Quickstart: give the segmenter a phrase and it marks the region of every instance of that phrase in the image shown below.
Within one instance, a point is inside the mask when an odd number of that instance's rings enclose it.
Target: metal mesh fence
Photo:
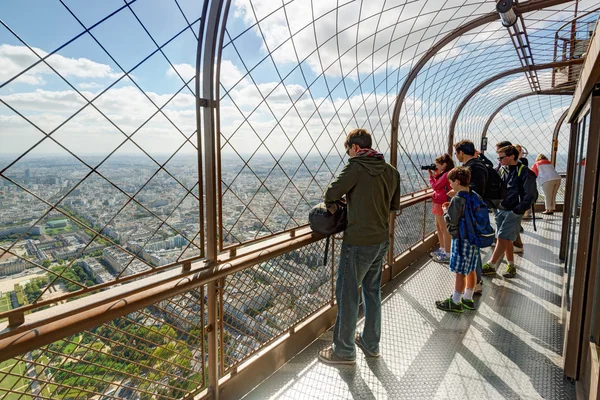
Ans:
[[[493,120],[488,131],[489,152],[495,156],[495,144],[506,139],[514,144],[520,144],[525,150],[529,165],[533,165],[538,154],[544,154],[551,160],[552,148],[552,138],[553,132],[560,117],[570,104],[571,96],[530,96],[518,100],[506,106]],[[566,171],[566,164],[568,148],[568,126],[560,127],[556,167],[557,171]]]
[[[15,358],[0,363],[0,397],[8,399],[27,398],[62,399],[96,398],[109,399],[129,398],[148,399],[180,399],[191,393],[199,393],[206,385],[206,343],[204,331],[206,317],[203,287],[158,303],[146,308],[88,330],[44,346]]]
[[[571,76],[571,80],[562,85],[556,78],[551,67],[536,72],[533,79],[527,74],[513,74],[497,80],[484,87],[471,98],[458,116],[456,123],[455,140],[469,139],[478,144],[488,118],[503,104],[520,95],[555,90],[569,91],[573,89],[576,76]],[[465,75],[463,85],[460,90],[450,91],[456,98],[454,104],[459,103],[467,93],[486,78],[495,75],[488,72],[491,70],[498,74],[505,71],[525,66],[523,57],[518,57],[510,36],[506,34],[506,30],[500,29],[490,36],[497,39],[501,47],[479,49],[473,54],[476,58],[464,62],[467,69],[460,71]],[[554,61],[554,34],[565,22],[575,16],[573,2],[530,13],[524,16],[531,55],[527,56],[528,63],[542,65]],[[578,4],[578,15],[598,6],[593,2],[585,1]],[[544,138],[551,139],[553,126],[544,132]],[[528,114],[527,104],[523,102],[519,114]],[[535,116],[531,116],[531,124],[535,127]],[[510,118],[510,114],[504,110],[500,112]],[[471,71],[475,66],[482,69],[476,71]],[[499,64],[503,68],[496,68]],[[536,84],[532,88],[533,80]]]
[[[148,273],[155,269],[202,257],[203,237],[201,214],[201,178],[198,173],[198,145],[195,111],[195,54],[203,6],[186,0],[172,0],[161,5],[161,18],[152,12],[147,2],[134,0],[122,3],[99,4],[91,9],[73,1],[57,1],[34,7],[28,1],[1,6],[0,35],[0,57],[6,67],[0,75],[0,119],[2,123],[0,158],[0,275],[10,275],[10,285],[25,293],[9,309],[66,297],[73,292],[101,284],[118,283],[123,277]],[[32,29],[43,17],[43,24],[51,35]]]
[[[170,0],[156,4],[143,0],[89,4],[68,0],[33,6],[27,1],[0,4],[0,124],[0,275],[10,276],[0,283],[0,313],[23,307],[60,304],[92,288],[105,288],[203,255],[203,178],[199,164],[202,141],[199,131],[196,55],[209,2]],[[406,93],[398,121],[391,121],[397,94],[418,60],[451,31],[492,11],[495,3],[488,0],[420,0],[398,3],[381,0],[336,2],[243,0],[232,3],[218,56],[219,84],[217,108],[218,202],[219,241],[221,249],[241,245],[304,225],[310,207],[319,202],[326,187],[347,161],[342,142],[347,131],[358,126],[373,132],[374,146],[390,161],[392,148],[396,148],[403,195],[429,186],[420,166],[448,150],[448,132],[459,101],[493,72],[553,60],[553,34],[573,13],[574,1],[525,15],[530,55],[527,62],[499,21],[482,25],[449,42],[420,71]],[[205,295],[202,288],[168,300],[0,364],[0,393],[12,398],[181,398],[206,387]],[[221,372],[229,371],[333,299],[333,278],[339,258],[339,240],[329,249],[334,262],[322,263],[324,245],[322,241],[228,276],[222,289]],[[517,94],[553,88],[553,77],[545,71],[496,81],[471,99],[457,119],[455,138],[479,142],[486,120],[497,107]],[[537,97],[517,102],[498,115],[490,129],[490,139],[512,127],[510,118],[523,120],[514,138],[533,152],[551,151],[542,137],[564,103],[557,97]],[[406,207],[396,219],[394,257],[405,251],[436,229],[429,200]],[[391,125],[399,122],[398,143],[391,143]],[[581,0],[578,9],[586,11],[595,1]],[[558,139],[565,150],[564,129]]]
[[[331,240],[328,260],[324,265],[325,239],[313,244],[272,259],[230,276],[226,280],[223,295],[223,317],[224,345],[222,353],[225,372],[261,349],[299,322],[305,319],[333,300],[332,255],[337,255],[334,265],[338,265],[339,253],[333,246],[339,247]]]
[[[441,7],[436,1],[428,0],[410,4],[389,4],[383,1],[337,3],[294,1],[283,4],[261,1],[235,2],[233,13],[229,16],[223,49],[220,103],[221,113],[229,118],[221,124],[221,199],[223,215],[221,236],[224,248],[305,224],[306,211],[319,200],[332,177],[341,169],[344,160],[343,139],[348,130],[357,127],[366,128],[374,134],[374,146],[389,158],[391,119],[395,97],[411,63],[426,51],[430,44],[459,25],[489,11],[485,1],[470,1],[467,8],[451,2]],[[424,160],[430,163],[432,153],[421,157],[423,149],[433,149],[432,142],[441,139],[438,133],[425,135],[402,135],[398,167],[403,177],[404,193],[427,186],[415,165]],[[256,43],[262,48],[259,55],[244,51],[243,45],[250,42]],[[410,119],[421,121],[411,108]]]
[[[427,207],[428,203],[425,202],[412,205],[403,209],[400,215],[396,217],[395,223],[394,240],[394,256],[396,257],[423,239],[426,226],[426,221],[430,221],[431,217],[427,216],[431,214],[431,206]],[[435,222],[432,223],[435,227]]]

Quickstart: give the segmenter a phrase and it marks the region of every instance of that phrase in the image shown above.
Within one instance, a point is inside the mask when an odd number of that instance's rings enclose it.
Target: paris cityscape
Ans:
[[[49,156],[43,158],[19,161],[5,172],[6,179],[0,180],[0,247],[3,253],[0,262],[0,311],[8,311],[40,300],[49,300],[78,290],[187,259],[200,257],[197,160],[194,156],[182,157],[161,169],[152,162],[133,157],[110,158],[93,172],[75,160]],[[39,366],[40,354],[27,353],[26,360],[38,359],[38,364],[23,362],[21,367],[31,379],[28,390],[33,395],[50,394],[50,386],[36,383],[40,379],[63,385],[73,385],[125,397],[136,387],[169,395],[188,389],[175,376],[162,383],[174,387],[169,391],[152,383],[154,370],[170,356],[160,353],[165,345],[173,345],[186,355],[183,362],[174,362],[176,372],[188,376],[187,385],[202,386],[203,372],[201,336],[197,331],[208,318],[203,312],[201,292],[196,289],[71,338],[48,346],[58,356],[54,362],[46,358]],[[233,275],[226,282],[223,296],[225,362],[232,364],[250,354],[316,308],[327,304],[331,297],[332,266],[323,262],[324,243],[319,243],[275,258]],[[256,156],[247,161],[227,155],[222,160],[221,183],[223,247],[235,245],[298,226],[306,224],[309,209],[322,200],[323,192],[332,178],[344,166],[338,157],[304,159],[283,157],[275,164],[272,157]],[[122,346],[113,340],[116,329],[138,337],[155,337],[148,342],[136,345],[153,356],[144,357],[135,380],[119,374],[120,367],[110,367],[113,375],[97,382],[83,382],[51,367],[61,362],[62,354],[84,348],[77,345],[85,342],[119,351]],[[405,165],[402,180],[403,194],[422,186],[424,179],[412,165]],[[88,360],[82,354],[68,364],[73,371],[83,370],[91,365],[115,364],[111,358]],[[421,238],[421,232],[398,228],[396,238],[397,247],[409,246]],[[403,221],[423,220],[423,204],[404,210]],[[59,391],[52,393],[68,399],[80,392]],[[433,155],[418,155],[417,160],[431,160]],[[133,398],[153,398],[136,392]],[[427,218],[428,227],[434,227],[433,218]],[[51,206],[64,197],[54,210]],[[98,374],[107,372],[100,367]],[[30,382],[23,377],[21,384]]]
[[[6,170],[0,184],[0,313],[39,301],[50,300],[78,290],[187,259],[200,257],[199,220],[199,194],[197,182],[197,159],[192,156],[180,158],[161,169],[153,162],[133,157],[117,157],[104,162],[94,172],[76,160],[63,157],[47,156],[19,161]],[[315,308],[328,303],[331,296],[332,267],[323,263],[323,242],[276,258],[231,276],[224,289],[225,353],[232,363],[243,358]],[[257,156],[244,163],[239,157],[224,157],[221,174],[223,247],[234,245],[306,224],[309,209],[320,201],[329,181],[344,166],[338,157],[305,159],[282,157],[274,167],[273,157]],[[147,313],[137,312],[119,320],[128,330],[143,329],[144,333],[156,332],[157,342],[142,345],[153,351],[161,348],[170,335],[189,354],[186,363],[175,367],[198,381],[202,379],[202,345],[194,345],[190,338],[206,318],[199,305],[199,291],[192,291],[151,307]],[[21,366],[32,380],[28,390],[35,396],[50,393],[48,386],[41,386],[34,380],[42,378],[64,385],[74,384],[111,392],[110,384],[81,382],[52,368],[53,362],[45,360],[47,367],[25,363]],[[97,346],[114,346],[101,337],[109,337],[110,326],[103,325],[92,330],[90,339],[85,334],[49,346],[57,354],[72,351],[76,343],[91,341]],[[89,367],[89,360],[81,357],[69,363],[73,371]],[[128,382],[117,374],[111,379],[120,383],[118,396],[126,396]],[[153,390],[150,377],[141,375],[135,386]],[[150,370],[164,360],[163,356],[143,360]],[[409,245],[416,240],[408,235],[396,239]],[[27,359],[39,359],[40,355],[29,353]],[[415,211],[422,217],[422,206]],[[61,397],[70,398],[66,390]],[[51,207],[63,197],[56,208]],[[406,180],[403,190],[409,190]]]

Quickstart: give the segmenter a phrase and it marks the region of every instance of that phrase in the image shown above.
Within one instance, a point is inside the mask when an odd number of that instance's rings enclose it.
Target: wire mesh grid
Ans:
[[[89,9],[74,1],[47,2],[40,10],[32,10],[27,2],[1,6],[0,35],[0,58],[6,61],[6,67],[0,75],[0,118],[3,124],[0,157],[0,252],[2,272],[14,273],[25,271],[40,273],[36,281],[21,284],[27,295],[12,304],[12,308],[42,301],[96,285],[119,281],[126,276],[140,274],[202,256],[203,240],[200,217],[201,180],[198,173],[198,144],[195,113],[195,54],[203,6],[186,0],[172,0],[161,5],[163,20],[157,19],[147,1],[133,1],[105,4]],[[53,16],[42,23],[54,33],[48,37],[30,26],[45,15]],[[22,15],[30,15],[31,19],[24,22]]]
[[[327,262],[324,264],[325,239],[272,259],[227,277],[223,292],[223,340],[224,346],[222,350],[223,364],[225,373],[267,345],[301,321],[305,319],[333,300],[332,257],[338,256],[335,260],[336,265],[339,258],[339,250],[334,249],[338,245],[331,239]]]
[[[199,2],[175,0],[162,4],[159,18],[145,0],[127,1],[119,7],[107,2],[89,9],[75,1],[61,0],[41,10],[57,18],[39,19],[56,33],[44,41],[29,32],[14,15],[37,13],[24,3],[0,7],[0,55],[10,60],[23,57],[24,64],[9,64],[0,74],[0,119],[14,123],[14,130],[0,133],[13,147],[0,149],[0,217],[18,226],[2,226],[1,256],[11,259],[3,271],[32,267],[49,276],[18,287],[8,301],[14,307],[121,277],[202,255],[203,231],[198,211],[202,204],[202,180],[197,168],[199,141],[195,121],[195,51],[203,15]],[[397,93],[414,64],[436,42],[457,27],[493,10],[493,1],[414,1],[397,4],[385,1],[311,2],[297,0],[281,3],[266,1],[236,1],[227,21],[220,62],[219,213],[221,248],[245,243],[305,224],[308,209],[321,199],[323,191],[345,162],[342,140],[349,128],[363,127],[374,133],[374,146],[390,158],[391,115]],[[0,385],[20,397],[105,397],[178,398],[205,387],[204,291],[182,295],[16,358],[0,366]],[[322,266],[323,241],[229,276],[223,289],[222,369],[229,370],[332,299],[334,266],[339,258],[339,245],[333,246],[333,264]],[[500,65],[507,69],[522,65],[501,24],[490,23],[470,32],[441,49],[415,79],[403,104],[397,149],[404,194],[428,187],[419,167],[447,150],[448,127],[459,100]],[[394,255],[401,254],[436,229],[429,201],[406,207],[396,219]],[[525,79],[498,95],[471,101],[459,119],[457,139],[468,138],[477,143],[489,112],[512,95],[530,90]],[[565,6],[525,15],[536,62],[546,62],[557,22],[572,14],[574,1]],[[72,72],[74,60],[94,72]],[[47,90],[23,91],[23,85],[46,86]],[[52,164],[38,161],[49,154],[59,155]],[[552,80],[539,73],[544,89]],[[47,106],[41,112],[33,98]],[[490,85],[487,95],[501,85]]]
[[[348,131],[356,127],[366,128],[374,134],[375,145],[389,160],[391,116],[396,94],[411,62],[425,51],[434,40],[465,22],[489,11],[489,1],[449,2],[442,7],[436,1],[418,1],[413,4],[389,4],[385,1],[355,2],[313,2],[296,0],[281,4],[264,1],[239,1],[228,19],[226,37],[223,46],[220,102],[221,114],[228,117],[221,127],[221,168],[222,246],[226,247],[250,241],[305,224],[308,209],[319,201],[327,185],[344,164],[342,141]],[[432,146],[429,137],[418,141],[419,146],[403,146],[399,168],[401,172],[415,171],[414,155]],[[404,189],[409,192],[425,186],[416,182],[410,174]],[[248,53],[242,46],[252,42],[261,48],[260,54]],[[444,12],[452,12],[449,20]]]
[[[431,203],[427,202],[421,202],[402,209],[400,215],[396,217],[394,233],[394,256],[396,257],[424,239],[426,231],[427,233],[433,224],[435,230],[435,221],[431,211]]]
[[[497,114],[491,124],[487,134],[490,153],[494,153],[496,143],[507,140],[514,144],[519,144],[526,149],[526,156],[530,166],[535,162],[538,154],[543,154],[551,160],[552,148],[552,140],[553,132],[561,116],[571,103],[571,96],[543,96],[531,96],[520,99],[508,105]],[[566,171],[566,164],[568,148],[568,125],[564,125],[559,132],[559,144],[556,167],[557,171]]]
[[[0,364],[0,397],[10,399],[14,398],[73,399],[93,398],[112,399],[127,398],[150,399],[180,399],[190,394],[197,393],[206,387],[206,341],[204,330],[206,318],[204,293],[206,288],[202,287],[157,303],[122,317],[42,347]]]
[[[478,144],[490,116],[502,105],[520,95],[532,93],[530,81],[524,73],[510,75],[490,83],[474,95],[468,102],[457,117],[454,136],[455,140],[468,139]],[[524,19],[530,41],[532,57],[536,65],[540,65],[552,62],[554,55],[554,35],[565,21],[571,19],[575,16],[575,2],[545,9],[527,14]],[[498,31],[503,51],[497,52],[501,49],[494,49],[488,52],[482,51],[466,64],[467,71],[460,71],[468,76],[461,89],[452,91],[460,94],[456,99],[457,104],[468,93],[486,78],[494,76],[488,72],[492,70],[498,73],[521,67],[513,45],[506,32],[504,27]],[[554,76],[552,67],[536,71],[536,78],[539,83],[539,91],[564,90],[568,93],[573,90],[577,75],[572,75],[571,79],[559,85]],[[594,2],[584,1],[578,3],[578,15],[598,6]],[[471,71],[471,65],[483,67],[477,71]],[[546,132],[551,141],[552,128]],[[573,69],[573,66],[563,68]]]

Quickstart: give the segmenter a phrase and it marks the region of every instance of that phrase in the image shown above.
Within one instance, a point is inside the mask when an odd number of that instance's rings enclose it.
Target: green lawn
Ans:
[[[12,374],[21,375],[26,374],[24,373],[26,363],[12,359],[0,364],[0,398],[8,400],[25,399],[31,399],[31,396],[23,396],[17,393],[8,393],[4,389],[10,389],[22,392],[29,386],[29,380],[19,376],[6,375],[6,372],[11,371]]]
[[[5,294],[0,297],[0,312],[3,312],[11,310],[12,306],[11,308],[10,296],[9,294]]]

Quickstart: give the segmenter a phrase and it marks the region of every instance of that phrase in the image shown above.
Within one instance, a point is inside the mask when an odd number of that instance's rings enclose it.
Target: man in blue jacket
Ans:
[[[498,150],[498,159],[501,164],[500,174],[506,186],[506,194],[495,213],[497,235],[498,239],[490,261],[482,266],[483,275],[495,275],[502,256],[506,253],[507,267],[503,274],[503,278],[513,278],[516,274],[516,267],[514,261],[514,251],[513,242],[517,237],[524,214],[532,205],[537,197],[536,175],[518,160],[519,152],[514,146],[505,146]]]

